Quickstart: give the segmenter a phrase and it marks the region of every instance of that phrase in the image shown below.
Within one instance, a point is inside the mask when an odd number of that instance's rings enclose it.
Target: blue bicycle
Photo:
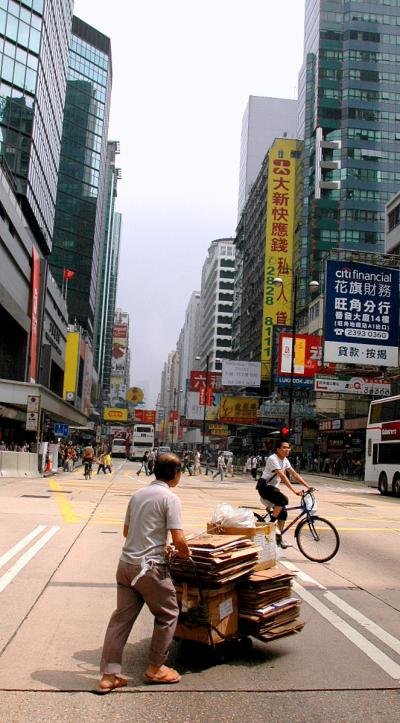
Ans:
[[[294,510],[300,510],[300,513],[282,530],[282,536],[297,523],[294,534],[300,552],[308,559],[315,562],[321,563],[329,561],[337,554],[340,544],[340,540],[338,532],[334,525],[328,520],[317,515],[317,503],[313,492],[316,491],[312,488],[302,493],[301,505],[292,507],[286,507],[287,511]],[[257,521],[264,522],[270,519],[273,509],[273,505],[267,508],[266,515],[261,515],[253,511]]]

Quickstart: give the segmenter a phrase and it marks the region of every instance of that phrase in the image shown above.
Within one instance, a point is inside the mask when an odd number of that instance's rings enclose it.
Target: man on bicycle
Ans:
[[[92,469],[92,465],[95,455],[95,453],[93,447],[89,445],[84,448],[82,458],[82,459],[84,467],[85,468],[87,464],[88,470],[91,474]]]
[[[290,476],[309,490],[311,488],[300,475],[293,468],[287,458],[290,452],[290,446],[288,442],[281,439],[276,443],[276,450],[274,454],[270,455],[267,459],[265,467],[260,479],[265,480],[266,484],[262,484],[262,496],[259,490],[259,483],[257,486],[261,499],[274,505],[273,512],[270,519],[277,522],[277,543],[283,550],[290,546],[282,539],[282,532],[284,528],[287,517],[286,505],[288,504],[288,498],[279,490],[279,486],[282,481],[295,495],[301,496],[302,492],[295,490],[285,472],[290,471]]]

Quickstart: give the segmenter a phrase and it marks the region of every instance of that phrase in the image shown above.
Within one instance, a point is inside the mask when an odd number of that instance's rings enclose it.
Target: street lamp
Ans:
[[[206,374],[205,387],[204,408],[203,412],[202,433],[202,450],[203,456],[205,451],[205,435],[206,423],[207,401],[208,397],[209,377],[209,354],[207,354],[206,359]],[[199,361],[201,357],[197,355],[196,360]]]
[[[294,370],[295,356],[296,334],[297,310],[297,298],[299,281],[302,277],[295,272],[293,272],[292,317],[292,335],[291,360],[289,394],[288,426],[291,435],[292,427],[293,392],[294,386]],[[319,287],[319,281],[313,280],[309,282],[310,293],[315,293]],[[279,276],[273,279],[273,285],[277,288],[283,287],[284,282]]]

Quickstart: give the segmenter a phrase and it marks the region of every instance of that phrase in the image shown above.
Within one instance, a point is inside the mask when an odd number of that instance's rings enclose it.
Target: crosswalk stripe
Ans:
[[[25,552],[9,570],[0,577],[0,592],[2,592],[17,575],[52,537],[59,531],[60,527],[54,526],[49,529],[36,543]]]
[[[0,568],[2,567],[36,537],[47,528],[45,525],[39,525],[32,531],[0,557]]]

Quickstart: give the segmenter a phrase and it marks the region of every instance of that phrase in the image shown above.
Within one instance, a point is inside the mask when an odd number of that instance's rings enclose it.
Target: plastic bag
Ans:
[[[221,526],[222,527],[240,527],[255,528],[255,518],[252,510],[234,507],[231,505],[224,503],[220,503],[215,509],[212,516],[212,522]]]
[[[317,510],[317,502],[315,498],[312,494],[308,493],[305,493],[303,497],[303,504],[305,509],[309,512],[313,511],[314,512],[318,511]]]

